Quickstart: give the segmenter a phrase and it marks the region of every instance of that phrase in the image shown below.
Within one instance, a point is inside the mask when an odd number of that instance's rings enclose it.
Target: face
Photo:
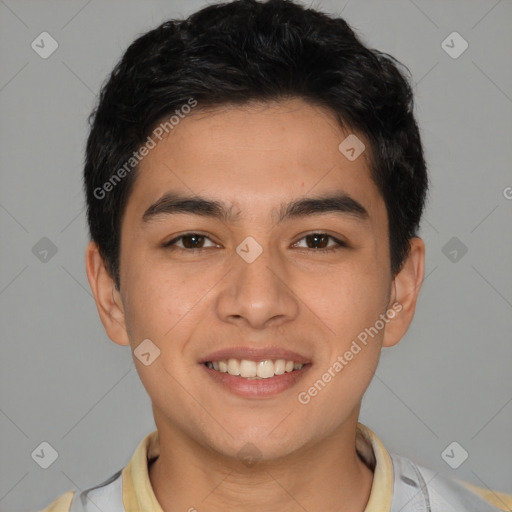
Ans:
[[[253,443],[265,458],[272,459],[301,450],[338,431],[347,421],[356,419],[362,396],[374,373],[385,337],[400,314],[394,304],[394,283],[390,274],[388,228],[385,204],[370,176],[367,150],[352,161],[338,147],[347,136],[329,113],[297,99],[273,104],[195,112],[185,118],[143,159],[122,221],[119,304],[126,336],[108,333],[114,341],[136,348],[144,341],[150,347],[147,366],[134,356],[138,373],[152,401],[156,420],[223,455],[234,456],[247,443]]]

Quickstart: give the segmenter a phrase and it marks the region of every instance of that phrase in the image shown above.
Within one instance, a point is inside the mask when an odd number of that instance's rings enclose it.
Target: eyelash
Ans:
[[[184,238],[192,236],[196,236],[206,238],[211,240],[209,236],[207,235],[195,232],[188,232],[167,242],[161,245],[163,248],[174,249],[178,249],[189,252],[190,251],[198,252],[209,249],[209,247],[195,248],[190,248],[180,247],[176,245],[176,242]],[[346,248],[349,246],[344,242],[331,235],[321,232],[313,232],[303,236],[294,245],[306,238],[306,237],[316,235],[326,235],[330,239],[334,241],[337,245],[333,247],[316,249],[304,248],[308,250],[322,252],[330,252],[338,250],[342,248]]]

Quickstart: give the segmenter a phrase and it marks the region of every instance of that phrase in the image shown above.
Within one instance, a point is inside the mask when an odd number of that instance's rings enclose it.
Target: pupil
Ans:
[[[204,237],[201,235],[188,235],[183,238],[183,245],[187,248],[197,248],[197,243],[198,239],[202,239]],[[192,239],[196,241],[191,244],[186,241],[188,241]]]
[[[308,237],[311,241],[312,238],[314,240],[314,244],[317,244],[319,240],[324,242],[327,240],[327,236],[322,234],[311,234],[313,235],[308,235]],[[322,243],[322,244],[321,248],[325,247],[325,243]],[[317,248],[319,247],[315,247],[313,248]]]

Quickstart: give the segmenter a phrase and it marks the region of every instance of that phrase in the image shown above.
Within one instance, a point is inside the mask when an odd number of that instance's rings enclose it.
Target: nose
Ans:
[[[264,248],[260,255],[253,261],[244,258],[237,253],[233,254],[233,264],[232,269],[223,281],[224,285],[217,298],[216,306],[219,317],[226,322],[244,323],[255,329],[261,329],[271,324],[275,327],[294,319],[299,311],[299,299],[293,294],[291,279],[286,267],[277,253],[273,254],[269,248]]]

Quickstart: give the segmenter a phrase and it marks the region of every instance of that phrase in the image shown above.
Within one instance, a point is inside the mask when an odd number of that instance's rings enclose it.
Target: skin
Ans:
[[[121,230],[120,290],[116,289],[93,242],[88,245],[86,256],[87,274],[103,325],[112,341],[135,348],[148,337],[162,352],[149,367],[134,358],[137,371],[151,399],[160,439],[161,456],[150,467],[150,482],[164,512],[182,511],[194,507],[202,511],[230,510],[265,511],[319,510],[363,511],[370,495],[373,474],[355,452],[355,434],[362,397],[374,374],[382,348],[396,345],[410,326],[424,274],[425,245],[420,238],[411,239],[411,251],[399,274],[393,278],[390,271],[388,228],[385,204],[369,173],[368,150],[351,162],[337,148],[349,132],[341,129],[330,112],[295,99],[275,103],[192,112],[143,159],[124,215]],[[211,351],[235,345],[284,347],[308,356],[313,366],[298,384],[275,396],[263,399],[239,398],[215,384],[197,362]],[[170,190],[189,195],[199,195],[225,202],[241,218],[231,222],[188,214],[164,215],[145,223],[141,219],[145,209]],[[305,196],[317,196],[342,190],[361,203],[370,215],[365,223],[353,216],[330,213],[290,219],[279,225],[273,213],[280,205]],[[396,302],[402,309],[306,406],[298,403],[297,394],[308,389],[349,347],[358,334],[374,324]],[[160,245],[190,231],[211,236],[199,242],[204,249],[183,249],[183,238],[173,250]],[[256,260],[248,265],[234,250],[249,235],[264,249]],[[246,467],[236,454],[247,442],[255,445],[263,458],[254,466]],[[337,245],[332,239],[316,245],[305,236],[320,232],[342,240],[349,245],[327,253],[323,247]]]

